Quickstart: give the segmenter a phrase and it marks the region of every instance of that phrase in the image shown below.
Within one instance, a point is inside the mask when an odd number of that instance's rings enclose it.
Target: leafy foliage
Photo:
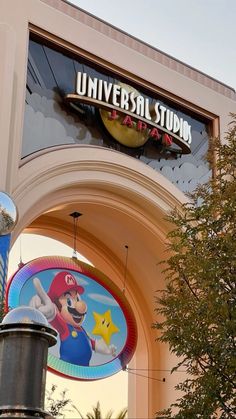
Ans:
[[[5,231],[9,231],[14,225],[14,221],[12,217],[8,213],[2,206],[0,203],[0,230]]]
[[[0,324],[7,313],[8,311],[5,300],[0,300]]]
[[[194,193],[190,195],[191,202],[183,206],[182,211],[175,211],[168,218],[175,228],[169,235],[170,240],[169,249],[171,255],[167,262],[167,267],[164,272],[166,277],[166,289],[161,291],[157,299],[156,313],[163,319],[153,325],[161,332],[160,341],[168,343],[171,350],[180,360],[174,371],[180,367],[185,368],[188,377],[175,388],[181,391],[181,396],[168,410],[158,413],[157,417],[185,419],[200,418],[236,418],[236,412],[236,116],[232,115],[232,122],[223,144],[218,140],[214,143],[216,162],[216,176],[206,184],[198,187]]]
[[[124,419],[126,418],[127,410],[126,408],[122,409],[116,416],[113,415],[113,411],[111,410],[104,415],[102,414],[100,404],[98,401],[95,407],[94,405],[92,412],[87,413],[84,417],[77,409],[76,409],[79,414],[81,419]]]
[[[46,392],[46,409],[52,416],[57,417],[61,417],[66,418],[66,412],[71,412],[73,411],[78,413],[78,417],[82,419],[126,419],[127,410],[126,408],[122,409],[116,416],[113,415],[113,411],[111,410],[104,415],[102,414],[100,405],[99,401],[92,409],[92,412],[86,413],[84,416],[79,410],[73,403],[71,399],[67,397],[67,391],[65,388],[57,397],[56,392],[57,386],[52,383],[50,390]]]
[[[67,408],[71,406],[72,402],[70,398],[67,397],[67,390],[65,389],[60,393],[59,397],[56,398],[55,391],[56,393],[57,386],[53,384],[52,385],[50,389],[51,390],[47,390],[45,399],[46,409],[53,417],[65,417],[65,412],[69,412],[72,410]]]

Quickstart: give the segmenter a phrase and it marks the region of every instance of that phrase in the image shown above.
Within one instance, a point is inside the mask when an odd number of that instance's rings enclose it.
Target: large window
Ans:
[[[161,173],[182,190],[187,192],[193,190],[197,184],[205,182],[210,175],[209,169],[205,157],[208,147],[208,136],[209,126],[208,122],[154,93],[145,91],[140,87],[129,82],[87,61],[83,57],[73,56],[67,52],[36,38],[32,38],[29,42],[28,64],[26,94],[26,102],[22,151],[22,158],[40,150],[56,146],[70,144],[78,146],[85,144],[94,145],[116,150],[138,159]],[[129,85],[131,89],[146,98],[153,107],[157,100],[160,105],[166,106],[181,119],[186,121],[191,127],[192,140],[190,147],[192,152],[183,155],[178,147],[164,147],[162,143],[151,137],[145,139],[142,145],[135,147],[129,147],[129,141],[118,142],[107,128],[101,109],[88,103],[78,102],[69,103],[65,99],[66,95],[74,93],[76,77],[78,72],[85,73],[91,77],[111,83],[125,86]],[[125,137],[131,134],[121,126],[119,135]]]

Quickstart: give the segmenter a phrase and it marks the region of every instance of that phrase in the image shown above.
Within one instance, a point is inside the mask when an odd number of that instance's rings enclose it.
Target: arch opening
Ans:
[[[166,234],[171,227],[164,219],[169,210],[184,200],[183,195],[162,176],[143,164],[121,154],[118,161],[116,152],[97,149],[95,155],[93,148],[83,147],[74,150],[56,150],[52,153],[36,156],[20,168],[20,183],[14,194],[20,213],[20,221],[15,232],[14,240],[22,232],[38,234],[55,239],[73,248],[73,221],[69,214],[76,210],[83,214],[79,220],[77,250],[103,272],[122,290],[124,282],[125,244],[129,246],[129,255],[126,282],[126,296],[133,310],[138,326],[138,346],[134,357],[129,367],[133,369],[133,373],[129,375],[129,417],[141,418],[153,416],[157,410],[165,407],[168,402],[168,390],[163,387],[162,375],[161,371],[154,377],[150,377],[150,370],[161,370],[170,360],[168,351],[155,342],[155,336],[151,326],[154,320],[155,292],[164,285],[161,270],[157,263],[165,258],[165,250]],[[168,385],[173,386],[173,379]],[[141,370],[147,373],[139,374]],[[34,172],[37,164],[38,171]]]

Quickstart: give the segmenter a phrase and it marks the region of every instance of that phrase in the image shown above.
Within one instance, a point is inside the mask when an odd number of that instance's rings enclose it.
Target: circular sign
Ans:
[[[51,371],[69,378],[81,380],[94,380],[108,377],[124,369],[132,357],[136,347],[137,337],[137,329],[135,319],[130,306],[124,295],[112,281],[97,269],[83,262],[65,257],[54,256],[38,258],[28,263],[18,270],[9,281],[6,294],[7,308],[12,309],[19,306],[30,306],[36,308],[44,314],[51,326],[58,331],[58,342],[56,346],[49,348],[48,366]]]

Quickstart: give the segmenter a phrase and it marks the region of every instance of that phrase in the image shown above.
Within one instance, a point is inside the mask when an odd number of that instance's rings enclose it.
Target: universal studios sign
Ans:
[[[66,95],[66,101],[71,103],[80,101],[83,103],[89,104],[108,111],[110,120],[115,120],[122,115],[121,124],[140,131],[148,130],[148,134],[147,139],[151,138],[157,141],[164,137],[165,146],[171,146],[173,142],[180,147],[182,154],[189,154],[191,151],[190,145],[192,141],[191,126],[187,121],[180,117],[172,110],[157,101],[150,103],[150,99],[144,96],[128,85],[116,84],[95,77],[91,78],[87,73],[77,72],[75,93]]]

